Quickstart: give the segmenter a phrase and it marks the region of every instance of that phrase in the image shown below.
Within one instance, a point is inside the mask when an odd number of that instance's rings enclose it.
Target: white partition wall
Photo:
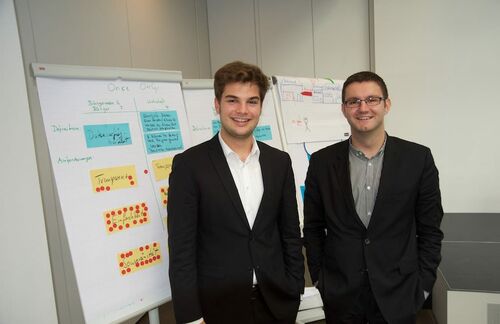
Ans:
[[[0,177],[1,181],[0,192],[0,252],[2,259],[0,266],[0,323],[31,323],[52,324],[58,321],[54,296],[43,212],[30,116],[16,18],[12,0],[0,0],[0,43],[2,47],[0,51],[0,92],[2,116],[0,120]]]
[[[500,2],[495,0],[459,1],[446,0],[438,1],[426,0],[409,2],[378,0],[374,2],[375,69],[387,82],[392,103],[392,109],[386,119],[389,133],[425,144],[432,149],[440,174],[443,205],[446,212],[499,212],[500,202],[498,193],[500,154],[498,147],[498,121],[500,117],[500,105],[497,101],[500,70],[500,43],[498,39],[500,32]]]

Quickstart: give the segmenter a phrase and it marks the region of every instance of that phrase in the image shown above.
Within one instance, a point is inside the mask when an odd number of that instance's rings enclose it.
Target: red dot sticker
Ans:
[[[122,259],[125,258],[125,254],[123,253],[120,255]]]
[[[146,169],[144,170],[144,174],[148,174],[149,171]]]
[[[101,191],[104,191],[105,189],[104,185],[103,187],[102,185],[100,188]]]
[[[113,231],[113,227],[109,227],[108,231],[109,229],[109,232],[111,232]]]
[[[117,224],[115,223],[112,225],[115,229],[117,226]]]
[[[140,265],[138,261],[135,265],[137,267],[141,266]]]
[[[117,213],[119,214],[117,215],[119,215],[123,214],[122,213],[121,209],[120,211],[119,209]]]
[[[130,226],[130,224],[128,223],[124,226],[127,228],[131,227]]]
[[[145,249],[142,247],[140,247],[139,250],[142,251]]]
[[[149,260],[145,260],[145,264],[148,264],[149,262]]]
[[[148,207],[147,206],[143,208],[145,209],[143,210],[148,211]]]
[[[112,210],[111,215],[115,215],[115,211],[113,211]]]
[[[120,272],[124,275],[127,273],[125,272],[127,271],[123,270]]]
[[[106,191],[110,191],[111,188],[108,186],[106,186]]]
[[[124,263],[122,262],[120,262],[119,266],[122,267],[124,266]]]
[[[100,188],[97,187],[95,190],[97,191],[95,192],[100,192]]]
[[[163,200],[163,203],[166,204],[167,204],[167,200]]]
[[[128,267],[126,271],[128,272],[131,272],[131,269],[129,268]]]
[[[107,213],[106,216],[106,218],[110,218],[111,214],[110,216],[110,213]]]
[[[111,223],[111,221],[109,220],[107,220],[107,224],[110,225]]]
[[[162,192],[160,193],[162,193],[166,192],[165,191],[164,187],[163,189],[162,187],[160,191]]]
[[[151,262],[153,261],[151,257],[149,260],[149,263],[153,263]]]
[[[130,185],[134,186],[133,185],[136,183],[134,181],[130,181]]]
[[[149,249],[149,245],[146,245],[145,248],[147,251]]]
[[[132,176],[128,176],[128,179],[131,180],[132,180],[133,177]]]
[[[127,208],[125,206],[123,209],[123,212],[126,212],[127,210]]]
[[[132,206],[130,206],[129,209],[131,211],[133,211],[134,207]]]
[[[133,220],[133,224],[137,224],[137,220]]]
[[[139,223],[142,224],[143,222],[142,218],[141,220],[140,218]]]
[[[160,259],[160,255],[159,256],[158,254],[157,259]]]
[[[153,247],[156,247],[157,245],[156,241],[154,244],[153,242]]]
[[[145,263],[143,262],[145,261],[142,261],[140,263],[142,267]]]
[[[154,257],[151,259],[156,260],[157,259],[156,256],[152,256]]]
[[[142,203],[141,206],[144,207],[147,205],[144,203]]]
[[[123,228],[122,224],[121,226],[120,224],[118,228],[120,229],[118,230],[120,230],[124,229]]]
[[[144,217],[143,220],[145,222],[147,222],[148,218],[147,220],[147,217]]]

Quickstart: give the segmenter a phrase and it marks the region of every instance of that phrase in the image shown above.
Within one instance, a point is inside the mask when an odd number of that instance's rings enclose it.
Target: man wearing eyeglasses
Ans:
[[[443,213],[439,185],[438,172],[429,148],[386,134],[384,124],[384,117],[390,111],[391,103],[385,82],[374,72],[359,72],[349,77],[344,84],[342,92],[342,111],[350,126],[352,135],[349,140],[332,145],[315,153],[311,157],[307,175],[304,206],[304,236],[310,274],[322,295],[327,323],[415,323],[416,314],[431,291],[436,277],[436,270],[441,258],[440,253],[443,234],[439,228]]]

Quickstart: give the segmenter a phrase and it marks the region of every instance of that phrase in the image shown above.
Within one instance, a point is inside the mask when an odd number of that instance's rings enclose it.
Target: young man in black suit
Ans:
[[[269,86],[268,79],[258,67],[240,62],[233,62],[224,66],[216,72],[214,81],[215,107],[221,122],[220,132],[210,140],[187,150],[175,156],[169,183],[168,223],[170,266],[170,279],[175,316],[179,323],[286,323],[294,323],[304,285],[304,269],[293,173],[289,155],[254,139],[253,132],[259,120],[265,95]]]
[[[439,186],[438,173],[429,148],[387,135],[384,126],[384,116],[390,111],[391,103],[385,82],[377,74],[370,72],[359,72],[349,77],[344,84],[342,94],[342,112],[350,125],[352,135],[349,140],[332,145],[312,155],[307,174],[304,207],[304,236],[310,274],[322,295],[327,323],[415,323],[416,314],[431,291],[436,277],[436,270],[441,259],[440,252],[443,235],[439,227],[443,213]]]

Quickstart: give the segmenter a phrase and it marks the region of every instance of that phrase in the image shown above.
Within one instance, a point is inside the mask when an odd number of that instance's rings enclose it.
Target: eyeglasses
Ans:
[[[344,105],[348,108],[353,108],[351,109],[359,108],[361,107],[361,103],[364,102],[369,106],[374,106],[378,105],[384,100],[386,100],[386,98],[373,96],[370,96],[365,99],[354,98],[350,99],[344,101]]]

